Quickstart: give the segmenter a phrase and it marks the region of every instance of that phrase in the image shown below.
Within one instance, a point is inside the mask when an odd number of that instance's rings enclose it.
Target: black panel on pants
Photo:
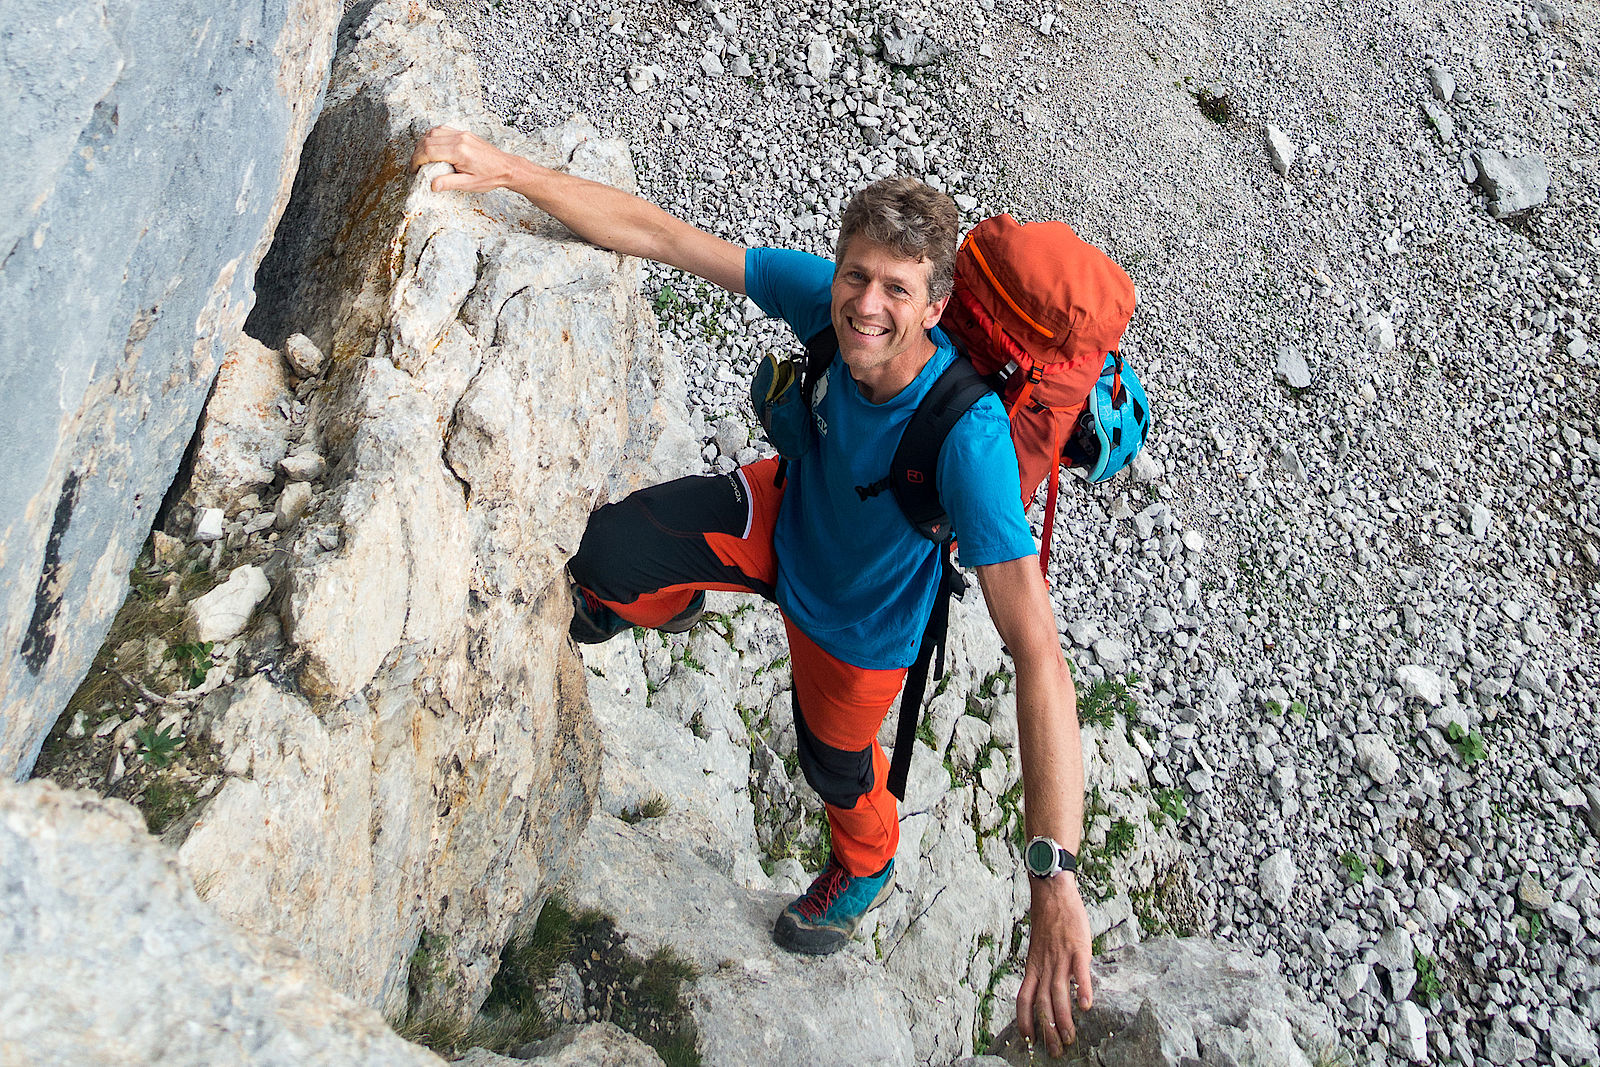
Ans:
[[[833,748],[820,741],[805,722],[796,694],[792,688],[791,695],[796,733],[799,764],[808,783],[824,802],[845,809],[852,809],[860,797],[870,792],[874,784],[874,773],[871,746],[854,752]]]
[[[713,532],[741,538],[750,520],[751,505],[746,488],[736,474],[685,477],[634,492],[620,502],[603,506],[591,515],[578,551],[568,565],[574,581],[602,599],[617,604],[631,603],[641,595],[671,586],[695,583],[736,584],[771,599],[773,588],[722,562],[703,537]]]

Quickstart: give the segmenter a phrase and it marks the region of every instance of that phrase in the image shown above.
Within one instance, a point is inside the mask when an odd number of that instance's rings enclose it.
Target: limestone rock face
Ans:
[[[779,912],[806,884],[823,854],[812,846],[820,803],[793,768],[795,744],[782,625],[774,610],[733,594],[711,594],[708,620],[689,634],[665,638],[652,632],[583,648],[589,694],[601,735],[599,808],[577,849],[561,893],[571,904],[611,915],[641,956],[666,946],[695,965],[698,976],[686,993],[707,1065],[847,1062],[948,1064],[1009,1020],[1022,971],[1029,890],[1018,859],[1020,771],[1008,660],[977,596],[952,605],[947,681],[927,704],[903,804],[893,892],[841,953],[822,959],[801,959],[774,946],[770,931]],[[1090,924],[1104,944],[1125,944],[1142,936],[1129,896],[1175,874],[1181,864],[1170,822],[1158,826],[1145,761],[1121,725],[1085,729],[1085,771],[1105,809],[1096,811],[1085,840],[1102,851]],[[1107,830],[1121,821],[1134,829],[1134,841],[1113,856]],[[891,714],[879,738],[891,743],[896,719]],[[790,855],[798,841],[808,871]]]
[[[0,11],[0,83],[14,158],[28,160],[0,188],[0,391],[9,413],[0,430],[6,468],[0,487],[0,778],[26,777],[52,724],[86,669],[124,595],[124,578],[186,449],[208,389],[250,306],[252,279],[287,200],[301,147],[326,83],[340,0],[291,0],[265,5],[247,0],[109,0],[103,3],[15,0]]]
[[[1336,1035],[1325,1009],[1311,1003],[1256,958],[1204,939],[1161,938],[1121,949],[1095,961],[1094,1007],[1077,1018],[1078,1040],[1060,1058],[1048,1058],[1038,1045],[1030,1056],[1014,1023],[999,1034],[989,1052],[1012,1064],[1114,1064],[1147,1067],[1180,1067],[1192,1063],[1271,1064],[1280,1067],[1306,1067],[1336,1048]]]
[[[301,516],[239,548],[241,561],[257,555],[271,579],[286,650],[280,660],[207,698],[196,727],[215,746],[228,778],[207,805],[170,833],[204,898],[243,927],[286,937],[351,996],[396,1018],[407,1006],[408,961],[426,931],[428,973],[408,975],[416,1010],[466,1019],[482,1000],[514,920],[538,906],[590,812],[599,756],[580,663],[564,633],[571,606],[563,571],[593,506],[607,497],[626,441],[649,453],[649,432],[630,428],[630,412],[662,418],[652,395],[625,396],[628,386],[666,379],[634,263],[579,242],[516,195],[436,194],[404,165],[420,132],[438,121],[469,127],[512,150],[625,188],[634,184],[626,150],[576,122],[535,143],[492,124],[461,42],[422,4],[358,6],[346,21],[324,112],[312,136],[252,325],[307,336],[329,357],[319,376],[299,383],[290,447],[326,458],[320,481],[290,483]]]
[[[217,1064],[419,1066],[444,1062],[394,1035],[377,1013],[337,991],[322,974],[279,941],[241,931],[200,902],[172,852],[146,834],[142,818],[131,806],[38,782],[20,786],[0,781],[0,851],[6,870],[0,891],[0,956],[0,1061],[23,1063],[161,1063],[181,1067]]]

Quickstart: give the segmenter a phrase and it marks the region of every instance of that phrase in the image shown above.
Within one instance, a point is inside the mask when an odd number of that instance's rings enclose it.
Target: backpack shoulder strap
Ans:
[[[831,322],[806,342],[806,359],[801,381],[802,397],[808,410],[812,408],[817,384],[829,367],[838,351],[837,333]]]
[[[938,462],[943,443],[956,423],[991,387],[967,359],[958,356],[933,385],[918,406],[902,434],[891,464],[890,483],[902,512],[920,533],[937,543],[944,543],[952,537],[948,515],[940,502],[937,483]]]
[[[944,674],[944,659],[951,597],[961,598],[968,587],[966,580],[955,566],[952,547],[946,543],[938,548],[941,560],[939,589],[921,640],[917,657],[909,669],[904,683],[894,744],[886,786],[897,799],[903,801],[915,743],[915,737],[931,667],[933,678]]]

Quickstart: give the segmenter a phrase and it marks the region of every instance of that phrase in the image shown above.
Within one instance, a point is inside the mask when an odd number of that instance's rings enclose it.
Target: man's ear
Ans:
[[[923,329],[931,329],[938,324],[944,310],[951,298],[948,294],[939,300],[930,302],[924,316],[922,324]]]

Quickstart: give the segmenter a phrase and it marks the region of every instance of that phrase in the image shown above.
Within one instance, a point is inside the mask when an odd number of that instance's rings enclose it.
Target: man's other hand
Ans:
[[[1075,985],[1077,1006],[1084,1011],[1093,1006],[1090,972],[1091,936],[1087,911],[1080,896],[1075,875],[1065,874],[1050,878],[1032,878],[1031,927],[1026,973],[1017,998],[1017,1018],[1021,1034],[1031,1042],[1042,1036],[1048,1054],[1059,1057],[1066,1045],[1075,1040],[1073,1013],[1073,989]]]
[[[419,142],[409,165],[413,171],[428,163],[443,162],[452,166],[456,173],[439,175],[430,183],[433,191],[457,190],[479,192],[505,187],[512,182],[514,165],[521,161],[517,157],[501,151],[473,134],[443,126],[432,128]]]

